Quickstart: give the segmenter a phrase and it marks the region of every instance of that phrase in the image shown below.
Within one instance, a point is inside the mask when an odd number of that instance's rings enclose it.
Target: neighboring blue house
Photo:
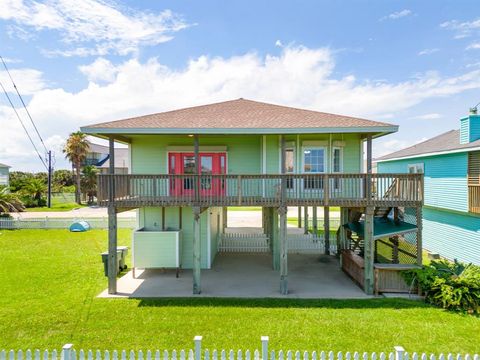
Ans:
[[[377,159],[378,173],[407,173],[424,172],[424,180],[423,237],[423,246],[428,250],[447,258],[480,264],[480,115],[473,109],[470,115],[460,120],[460,130],[452,130],[423,142]]]
[[[0,186],[8,186],[9,184],[9,172],[10,166],[0,163]]]

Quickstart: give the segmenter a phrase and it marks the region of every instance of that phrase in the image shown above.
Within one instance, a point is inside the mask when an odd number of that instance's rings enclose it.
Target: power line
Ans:
[[[7,73],[19,98],[20,98],[22,104],[34,128],[44,148],[46,153],[48,153],[48,150],[40,134],[26,105],[23,99],[23,98],[19,92],[17,87],[3,58],[1,55],[0,58]]]
[[[8,94],[8,93],[1,82],[0,80],[0,86],[2,89],[16,115],[22,126],[25,132],[36,152],[40,160],[44,166],[47,170],[48,172],[48,167],[43,159],[40,154],[33,140],[24,124]]]

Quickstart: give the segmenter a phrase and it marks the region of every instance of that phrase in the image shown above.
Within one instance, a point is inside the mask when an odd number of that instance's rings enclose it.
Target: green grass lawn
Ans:
[[[260,348],[260,335],[270,335],[271,349],[375,351],[392,351],[394,345],[403,345],[408,351],[449,352],[478,352],[480,341],[480,318],[451,313],[415,301],[388,299],[358,300],[282,300],[176,299],[154,300],[100,299],[95,296],[107,286],[99,254],[107,247],[107,231],[96,230],[83,233],[72,233],[62,230],[18,230],[0,232],[1,261],[0,284],[0,348],[58,348],[71,341],[76,348],[109,349],[170,349],[191,348],[193,335],[204,335],[204,348]],[[129,244],[131,230],[119,230],[119,244]]]

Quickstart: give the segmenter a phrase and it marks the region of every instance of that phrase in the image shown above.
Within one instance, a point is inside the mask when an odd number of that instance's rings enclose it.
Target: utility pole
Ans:
[[[47,203],[47,207],[50,208],[51,208],[51,192],[52,174],[52,167],[51,150],[49,150],[48,153],[48,186]]]

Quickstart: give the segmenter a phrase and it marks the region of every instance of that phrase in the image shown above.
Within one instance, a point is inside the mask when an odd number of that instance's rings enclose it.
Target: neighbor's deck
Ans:
[[[388,207],[400,206],[409,207],[417,207],[423,205],[423,174],[307,174],[259,175],[141,175],[133,174],[131,175],[98,175],[98,201],[101,206],[105,206],[112,202],[117,208],[131,208],[147,206],[198,206],[202,207],[223,206],[262,206],[267,207],[290,206],[328,206],[361,207],[371,206]]]

